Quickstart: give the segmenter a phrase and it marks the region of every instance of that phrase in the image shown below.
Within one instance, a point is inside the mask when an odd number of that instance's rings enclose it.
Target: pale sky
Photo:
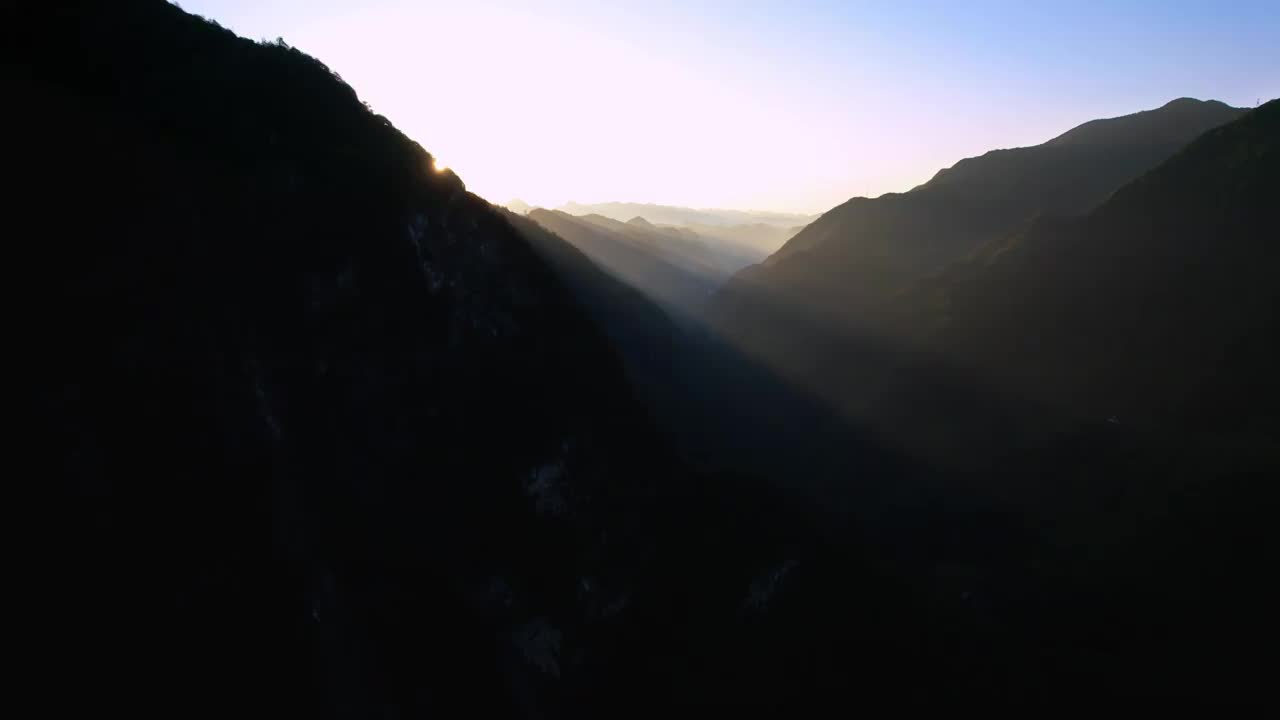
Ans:
[[[1280,2],[1135,0],[1102,3],[995,0],[971,2],[767,2],[552,0],[544,2],[509,0],[180,0],[180,6],[257,40],[280,37],[338,71],[363,99],[461,176],[469,189],[497,203],[518,197],[536,205],[612,201],[653,202],[683,206],[821,212],[853,196],[906,190],[960,159],[995,148],[1036,144],[1089,119],[1127,114],[1185,95],[1250,107],[1280,94]]]

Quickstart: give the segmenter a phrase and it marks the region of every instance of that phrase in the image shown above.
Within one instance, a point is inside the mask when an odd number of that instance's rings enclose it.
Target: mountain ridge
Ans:
[[[599,214],[624,222],[638,215],[657,225],[669,224],[674,225],[702,224],[709,225],[734,225],[758,223],[789,227],[806,224],[817,216],[800,213],[723,209],[702,209],[647,203],[614,202],[596,203],[585,203],[570,202],[557,208],[573,215]]]
[[[995,151],[959,161],[916,189],[873,199],[853,198],[819,217],[758,265],[743,270],[711,300],[712,320],[738,341],[750,343],[752,335],[785,332],[787,322],[759,325],[752,318],[764,318],[770,305],[815,318],[819,324],[864,326],[880,323],[880,307],[912,283],[977,250],[984,243],[1020,229],[1040,215],[1072,215],[1092,209],[1116,189],[1163,161],[1204,131],[1240,116],[1244,111],[1213,102],[1171,103],[1159,109],[1082,125],[1057,137],[1064,138],[1079,130],[1094,138],[1100,131],[1115,141],[1066,142]],[[796,338],[786,343],[804,345],[809,341]]]
[[[16,205],[16,261],[25,269],[14,286],[31,307],[12,326],[21,375],[33,401],[21,454],[48,499],[29,506],[39,527],[31,581],[16,591],[32,632],[29,690],[55,711],[222,718],[247,706],[312,717],[431,716],[464,710],[499,717],[596,717],[615,713],[619,695],[644,711],[703,702],[742,704],[730,690],[747,679],[789,672],[780,661],[814,639],[784,604],[757,602],[741,613],[754,582],[788,559],[792,576],[836,589],[855,558],[813,531],[777,492],[748,480],[691,475],[639,404],[619,353],[548,257],[450,172],[436,172],[428,152],[362,103],[356,93],[321,62],[283,43],[253,43],[162,0],[25,4],[14,24],[23,40],[1,51],[21,58],[13,89],[33,105],[1,119],[16,145],[8,167],[24,179]],[[847,671],[896,656],[889,635],[850,613],[825,626],[866,640],[866,658],[826,656]],[[745,627],[794,629],[763,644],[741,642]],[[826,681],[792,673],[790,688],[768,691],[778,703],[790,689]],[[853,601],[883,608],[879,583]],[[556,245],[559,261],[581,265],[582,257]]]
[[[1061,390],[1060,401],[1110,397],[1114,403],[1140,385],[1156,385],[1155,369],[1140,381],[1132,371],[1127,380],[1104,380],[1127,365],[1126,357],[1166,357],[1170,366],[1215,347],[1228,348],[1254,342],[1227,333],[1252,333],[1239,322],[1256,322],[1280,297],[1249,297],[1269,285],[1257,268],[1266,266],[1267,248],[1258,233],[1277,226],[1276,210],[1267,218],[1261,193],[1278,188],[1276,136],[1280,134],[1280,102],[1270,101],[1229,124],[1203,134],[1155,169],[1116,191],[1105,203],[1077,219],[1046,219],[986,249],[968,265],[961,265],[914,290],[917,296],[940,293],[943,286],[956,297],[951,314],[968,313],[968,331],[945,328],[953,343],[966,336],[967,356],[1001,346],[1026,335],[1027,330],[997,330],[994,324],[1003,318],[1029,327],[1034,307],[1050,308],[1058,318],[1050,327],[1071,326],[1089,334],[1105,333],[1107,347],[1134,347],[1105,362],[1066,361],[1060,372],[1074,365],[1095,368],[1088,377],[1050,383]],[[1046,330],[1040,336],[1046,348],[1030,366],[1047,367],[1050,356],[1088,355],[1087,348],[1070,344],[1056,332]],[[1185,388],[1215,388],[1210,368],[1184,371],[1198,380],[1166,381],[1158,395],[1171,400]],[[1072,289],[1054,277],[1081,278],[1090,264],[1107,269],[1097,273],[1087,297],[1072,298]],[[1161,401],[1149,389],[1144,398],[1114,412],[1136,418]],[[1197,327],[1202,334],[1211,328],[1225,335],[1188,344]],[[1016,299],[1002,312],[988,292]],[[960,298],[985,303],[985,308],[960,306]],[[1218,296],[1233,298],[1234,312],[1222,306]],[[1019,276],[1042,278],[1032,286],[1018,280]],[[1007,366],[999,374],[1014,377],[1019,369]],[[1215,239],[1212,249],[1202,246],[1206,237]],[[1231,414],[1242,418],[1252,413],[1235,410]],[[1267,386],[1258,376],[1257,392]],[[1175,317],[1178,329],[1164,324]],[[1234,403],[1245,402],[1238,389]]]

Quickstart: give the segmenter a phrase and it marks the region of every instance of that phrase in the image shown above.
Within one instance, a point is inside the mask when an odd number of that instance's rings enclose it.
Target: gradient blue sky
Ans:
[[[1089,119],[1125,114],[1188,96],[1248,106],[1280,95],[1280,1],[1193,2],[1133,0],[1116,2],[766,2],[550,0],[545,2],[400,0],[182,0],[179,5],[254,39],[279,37],[324,61],[376,109],[458,172],[471,189],[497,203],[517,197],[542,205],[613,200],[818,212],[854,196],[906,190],[960,159],[995,148],[1036,144]]]

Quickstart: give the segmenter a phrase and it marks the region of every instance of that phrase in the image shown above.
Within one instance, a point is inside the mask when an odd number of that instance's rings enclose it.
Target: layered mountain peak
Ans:
[[[1270,274],[1277,256],[1273,240],[1280,218],[1274,198],[1280,190],[1280,101],[1272,101],[1231,123],[1203,135],[1160,166],[1117,191],[1099,208],[1082,217],[1041,222],[983,251],[982,262],[960,264],[914,289],[911,298],[916,308],[946,307],[945,317],[918,315],[910,323],[916,327],[940,326],[945,350],[1030,394],[1100,416],[1114,413],[1151,421],[1225,426],[1254,422],[1267,415],[1276,393],[1270,338],[1276,333],[1274,310],[1280,301]]]
[[[1182,97],[1171,100],[1159,109],[1165,109],[1183,107],[1208,106],[1231,107],[1221,101],[1217,100],[1202,100],[1190,97]]]
[[[673,522],[643,518],[667,492],[685,492],[681,468],[634,398],[615,349],[565,285],[501,212],[431,165],[431,156],[367,106],[321,62],[283,44],[248,41],[161,0],[36,4],[15,91],[43,111],[10,116],[19,145],[6,160],[37,201],[18,203],[18,225],[42,229],[22,246],[24,294],[39,306],[14,329],[32,396],[29,446],[45,467],[39,479],[60,501],[41,523],[47,582],[41,582],[41,635],[58,686],[77,686],[95,705],[163,709],[155,715],[220,715],[250,702],[314,717],[427,716],[461,705],[491,716],[563,717],[562,705],[639,676],[632,658],[652,652],[625,637],[655,595],[688,582],[655,583],[633,568],[677,568],[653,553],[690,544],[658,538]]]

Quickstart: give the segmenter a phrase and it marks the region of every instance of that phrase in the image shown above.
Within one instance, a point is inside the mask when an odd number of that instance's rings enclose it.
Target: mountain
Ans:
[[[712,312],[728,335],[744,341],[802,325],[892,332],[879,323],[882,304],[912,283],[977,250],[982,244],[1016,231],[1042,215],[1070,215],[1090,210],[1121,186],[1160,163],[1203,132],[1240,116],[1245,111],[1216,102],[1180,99],[1155,110],[1087,123],[1043,144],[1026,148],[995,150],[938,172],[932,180],[906,193],[888,194],[875,199],[855,198],[830,211],[806,227],[760,265],[746,269],[716,296]],[[804,338],[788,336],[777,343],[785,348],[808,343]]]
[[[25,376],[36,397],[32,449],[63,497],[43,518],[49,575],[39,588],[41,662],[51,683],[80,691],[48,695],[57,706],[93,696],[95,706],[146,708],[178,715],[217,714],[246,703],[325,717],[424,712],[465,703],[501,714],[553,708],[575,694],[552,676],[574,677],[577,629],[626,592],[613,552],[646,554],[651,544],[612,519],[611,502],[642,509],[653,479],[681,471],[631,395],[615,351],[527,243],[452,174],[432,171],[431,156],[370,110],[324,65],[288,46],[247,41],[159,0],[153,2],[50,4],[19,24],[34,38],[11,88],[31,103],[5,130],[27,144],[9,166],[27,180],[26,227],[43,228],[23,249],[24,291],[36,307],[16,333],[31,350]]]
[[[4,16],[22,39],[3,48],[10,92],[25,101],[4,114],[8,171],[23,181],[11,199],[13,288],[26,305],[8,328],[24,396],[21,462],[38,497],[23,506],[31,549],[11,592],[33,643],[14,641],[23,657],[22,684],[49,709],[168,716],[225,716],[248,706],[312,717],[421,716],[466,712],[519,717],[598,717],[697,705],[782,707],[790,697],[866,683],[867,693],[898,695],[923,676],[909,641],[914,605],[882,571],[821,535],[789,499],[749,479],[691,474],[634,398],[616,350],[540,250],[450,172],[434,172],[429,154],[361,103],[355,92],[318,61],[283,43],[252,43],[161,0],[28,4]]]
[[[537,210],[533,218],[509,212],[507,220],[543,258],[578,298],[619,351],[634,385],[643,397],[650,398],[669,391],[676,384],[673,372],[674,348],[680,342],[681,330],[668,314],[643,292],[610,274],[594,263],[586,253],[538,223],[536,216],[550,211]]]
[[[960,446],[968,461],[869,475],[844,459],[873,456],[864,426],[802,420],[804,392],[771,394],[787,384],[731,348],[701,376],[687,371],[706,355],[673,331],[671,377],[690,390],[686,408],[649,403],[666,425],[673,415],[693,415],[709,435],[727,427],[744,435],[743,456],[756,444],[772,448],[752,458],[790,488],[816,487],[818,502],[849,505],[858,530],[924,597],[964,597],[965,607],[931,606],[973,620],[957,637],[1017,643],[1017,649],[955,656],[954,672],[976,659],[982,681],[1004,676],[1012,688],[1027,689],[1027,679],[1105,696],[1159,702],[1248,703],[1268,688],[1262,651],[1272,640],[1267,568],[1279,550],[1268,528],[1280,504],[1273,480],[1280,472],[1274,342],[1280,297],[1268,275],[1274,264],[1280,103],[1272,103],[1206,133],[1078,218],[1041,218],[896,293],[882,310],[884,321],[899,325],[898,344],[847,341],[822,343],[826,400],[839,405],[847,393],[873,396],[861,404],[866,425],[915,458],[928,443]],[[695,413],[707,403],[726,411],[718,421]],[[776,466],[779,445],[805,448]]]
[[[828,405],[734,348],[681,323],[618,275],[640,268],[681,287],[662,250],[688,231],[538,210],[574,240],[475,196],[320,62],[283,43],[252,43],[161,0],[13,4],[0,15],[14,36],[0,48],[12,103],[0,119],[9,147],[10,352],[17,419],[11,487],[16,555],[9,574],[17,687],[53,713],[225,717],[251,708],[310,717],[651,717],[689,707],[774,715],[884,707],[1102,706],[1248,703],[1270,693],[1275,448],[1271,263],[1275,218],[1275,105],[1209,133],[1080,220],[1032,221],[895,293],[885,312],[919,352],[891,354],[883,378],[902,380],[877,399],[906,419],[983,427],[983,461],[971,473],[940,472],[900,461]],[[983,423],[998,398],[1017,420],[1067,399],[1074,429],[1020,446]],[[1006,375],[1009,387],[978,385],[954,408],[935,389],[983,374]],[[739,468],[766,467],[771,483],[680,455],[711,444]],[[799,351],[844,360],[851,346],[826,343]],[[424,93],[446,68],[419,68]],[[964,366],[954,374],[933,371],[940,356]],[[1093,368],[1112,351],[1125,354],[1113,370]]]
[[[1278,640],[1272,615],[1275,595],[1264,572],[1280,551],[1271,528],[1280,506],[1280,428],[1274,412],[1279,400],[1280,291],[1273,276],[1280,253],[1280,101],[1274,100],[1200,137],[1158,167],[1116,191],[1104,204],[1077,218],[1039,220],[1019,233],[993,240],[974,256],[913,287],[895,302],[895,320],[916,331],[916,347],[977,377],[986,394],[961,411],[943,409],[954,423],[983,426],[995,395],[1021,399],[1015,423],[1031,430],[1019,456],[1009,452],[1007,434],[978,440],[983,484],[1003,473],[999,492],[1058,546],[1073,549],[1089,572],[1094,620],[1080,627],[1081,636],[1104,634],[1111,645],[1150,654],[1169,681],[1216,687],[1223,702],[1241,701],[1267,686],[1258,650]],[[882,401],[890,405],[913,397],[912,412],[921,417],[938,413],[939,401],[912,390],[927,378],[912,369]],[[1207,657],[1222,658],[1223,666],[1203,662]]]
[[[899,300],[912,311],[903,317],[912,327],[929,329],[925,337],[939,350],[1027,394],[1085,417],[1117,417],[1128,423],[1273,432],[1270,408],[1278,398],[1271,341],[1279,330],[1280,294],[1270,276],[1280,251],[1274,244],[1280,224],[1280,101],[1272,101],[1234,122],[1203,135],[1158,168],[1122,188],[1098,208],[1076,219],[1041,219],[1022,232],[994,240],[973,256],[914,288]],[[1097,141],[1098,128],[1087,124],[1058,139],[1073,142]]]
[[[1213,102],[1178,100],[1152,111],[1089,123],[1039,146],[991,152],[961,161],[908,193],[852,199],[813,222],[761,264],[742,270],[712,297],[705,313],[712,328],[730,342],[858,421],[878,426],[909,453],[941,463],[982,464],[988,437],[1003,437],[1006,449],[1035,442],[1025,424],[1015,419],[1026,414],[1025,397],[1004,393],[943,358],[920,358],[921,369],[902,371],[903,353],[915,352],[916,320],[905,320],[898,312],[897,298],[931,276],[1043,218],[1089,211],[1125,184],[1169,158],[1199,134],[1240,116],[1244,111]],[[936,416],[911,410],[919,403],[935,401],[946,396],[956,415]],[[976,403],[992,406],[993,424],[965,422],[967,408]],[[884,388],[902,388],[913,382],[916,394],[905,396]],[[922,368],[930,369],[927,383],[917,377]]]
[[[740,260],[731,254],[718,253],[714,247],[694,236],[653,226],[646,221],[621,222],[599,215],[578,217],[559,211],[537,209],[528,214],[528,218],[572,244],[603,269],[643,292],[667,311],[684,317],[700,308],[713,291],[728,279]]]
[[[607,203],[583,204],[571,202],[557,209],[573,215],[599,215],[623,222],[638,216],[656,225],[673,225],[682,226],[697,225],[724,226],[762,224],[779,227],[801,226],[812,221],[816,216],[793,213],[782,213],[759,211],[697,209],[642,203],[611,202]]]

